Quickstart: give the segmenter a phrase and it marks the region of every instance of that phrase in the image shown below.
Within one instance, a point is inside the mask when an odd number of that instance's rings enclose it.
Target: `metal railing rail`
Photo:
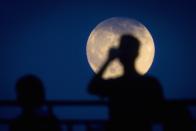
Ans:
[[[102,106],[106,107],[108,103],[106,101],[92,100],[48,100],[50,101],[46,101],[45,104],[47,106],[51,109],[58,106],[83,106],[81,107],[88,106]],[[88,131],[92,130],[91,129],[91,125],[94,124],[98,124],[103,125],[108,121],[100,119],[102,120],[97,119],[91,120],[70,120],[64,119],[59,121],[61,125],[66,125],[68,131],[73,131],[73,126],[78,125],[85,125],[85,126],[87,130]],[[187,100],[168,100],[166,103],[168,104],[179,105],[188,106],[186,107],[192,106],[196,106],[196,99],[191,99]],[[19,105],[16,101],[12,100],[0,100],[0,108],[3,107],[7,106],[14,107],[18,107]],[[8,124],[12,121],[9,119],[0,118],[0,124]],[[196,125],[196,120],[194,120],[194,124]]]

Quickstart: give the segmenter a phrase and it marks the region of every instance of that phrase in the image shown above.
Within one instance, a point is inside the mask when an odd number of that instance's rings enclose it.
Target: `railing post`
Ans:
[[[92,128],[90,123],[85,123],[86,129],[86,131],[92,131]]]
[[[73,125],[74,127],[73,123],[68,123],[66,124],[67,126],[67,131],[73,131]]]

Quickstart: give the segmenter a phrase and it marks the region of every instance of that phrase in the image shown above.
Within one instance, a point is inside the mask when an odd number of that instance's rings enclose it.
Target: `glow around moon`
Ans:
[[[97,25],[92,31],[88,39],[86,48],[88,61],[93,71],[96,73],[104,63],[107,59],[109,50],[114,47],[114,48],[119,46],[121,36],[125,34],[129,34],[137,38],[140,42],[139,56],[137,58],[135,62],[135,67],[138,73],[142,75],[146,73],[148,73],[147,72],[151,66],[154,58],[155,50],[154,43],[151,35],[147,28],[144,25],[137,21],[132,19],[126,18],[115,17],[106,20]],[[115,60],[111,62],[103,76],[103,78],[107,79],[110,78],[115,78],[120,76],[123,75],[123,70],[122,66],[118,60],[119,59],[115,59]]]

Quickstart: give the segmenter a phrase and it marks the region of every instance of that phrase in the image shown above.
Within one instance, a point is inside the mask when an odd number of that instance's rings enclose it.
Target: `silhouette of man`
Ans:
[[[130,35],[123,35],[121,38],[120,45],[118,49],[112,49],[110,50],[108,58],[101,68],[99,72],[93,78],[90,82],[88,90],[92,94],[108,98],[109,108],[109,123],[106,130],[113,131],[129,131],[133,130],[138,131],[151,131],[153,122],[158,121],[161,114],[161,108],[163,100],[163,96],[161,87],[159,83],[155,78],[148,76],[141,76],[135,69],[134,63],[139,53],[138,51],[140,42],[134,37]],[[124,69],[124,75],[118,78],[114,79],[104,80],[102,76],[111,61],[115,59],[115,57],[119,59]]]
[[[61,130],[57,120],[51,111],[48,111],[47,108],[44,108],[45,97],[43,84],[39,78],[35,76],[30,74],[31,75],[26,75],[19,79],[16,84],[16,90],[18,103],[19,103],[22,109],[22,114],[11,123],[10,130],[13,131],[59,131]]]

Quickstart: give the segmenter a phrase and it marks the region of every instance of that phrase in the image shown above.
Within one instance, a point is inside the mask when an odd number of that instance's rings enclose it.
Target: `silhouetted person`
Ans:
[[[11,123],[10,130],[13,131],[61,131],[58,121],[51,111],[48,110],[44,105],[45,100],[44,87],[42,82],[39,78],[35,76],[30,74],[31,75],[26,75],[21,78],[17,81],[16,86],[17,100],[20,105],[22,109],[22,114]]]
[[[101,68],[99,72],[94,77],[91,81],[89,85],[89,92],[98,96],[104,97],[108,98],[109,106],[109,122],[107,130],[114,131],[149,131],[152,129],[152,125],[155,121],[159,121],[161,114],[161,108],[163,101],[163,96],[161,87],[157,79],[153,77],[147,76],[141,76],[135,69],[134,65],[135,61],[139,54],[138,49],[139,51],[140,42],[134,37],[130,35],[123,35],[121,38],[120,45],[118,49],[112,49],[110,50],[108,58]],[[110,63],[110,62],[116,58],[119,59],[124,69],[124,75],[118,78],[114,79],[105,80],[102,78],[103,74]]]

